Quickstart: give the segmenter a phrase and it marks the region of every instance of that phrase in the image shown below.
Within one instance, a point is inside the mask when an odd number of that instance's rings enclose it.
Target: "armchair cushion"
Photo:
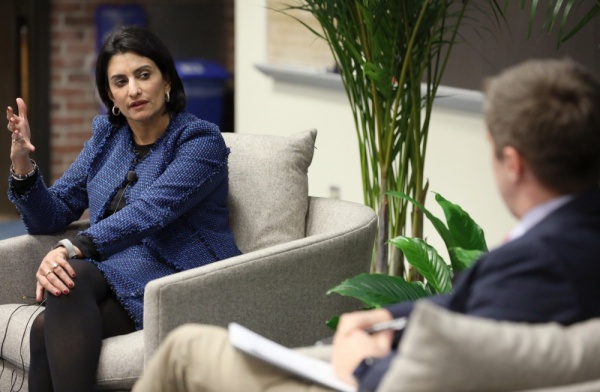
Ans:
[[[245,253],[305,237],[305,222],[308,206],[308,168],[312,161],[317,130],[313,129],[287,137],[247,134],[222,134],[231,152],[229,159],[229,193],[228,206],[230,210],[230,223],[239,249]]]
[[[577,383],[600,378],[600,319],[594,319],[567,327],[554,323],[532,325],[523,323],[501,322],[453,313],[425,300],[417,303],[401,342],[398,355],[380,386],[380,392],[403,391],[514,391]]]
[[[142,330],[128,334],[105,339],[103,343],[98,371],[98,390],[129,390],[142,372],[143,368],[144,344],[144,335]],[[27,377],[23,370],[27,371],[30,357],[29,345],[29,332],[34,318],[43,308],[37,305],[9,304],[0,306],[0,338],[3,343],[1,347],[2,361],[8,369],[10,364],[14,367],[18,366],[20,370],[17,374],[17,386],[21,383],[21,377]],[[12,372],[8,371],[0,379],[0,390],[3,390]],[[27,383],[24,379],[25,390]]]

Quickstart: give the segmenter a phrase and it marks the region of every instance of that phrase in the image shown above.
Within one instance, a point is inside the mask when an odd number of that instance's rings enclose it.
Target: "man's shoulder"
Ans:
[[[600,222],[600,187],[595,186],[586,190],[565,196],[568,197],[567,201],[555,210],[550,213],[542,222],[544,227],[550,224],[569,224],[569,222],[577,222],[582,219],[587,220],[595,220]]]
[[[507,243],[489,252],[482,261],[480,273],[487,274],[492,273],[509,276],[530,273],[532,278],[536,278],[536,274],[541,274],[564,276],[576,281],[580,279],[581,275],[590,274],[600,279],[600,263],[596,262],[600,254],[600,214],[577,214],[572,212],[579,208],[574,204],[575,208],[563,213],[553,214],[531,229],[521,237]],[[589,211],[589,204],[583,211]]]

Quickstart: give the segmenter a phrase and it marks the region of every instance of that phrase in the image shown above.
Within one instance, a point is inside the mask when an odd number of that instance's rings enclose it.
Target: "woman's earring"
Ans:
[[[167,92],[165,92],[165,100],[167,103],[170,102],[170,94],[167,90]]]
[[[118,117],[121,113],[119,109],[115,104],[112,109],[112,114],[117,117],[117,115]]]

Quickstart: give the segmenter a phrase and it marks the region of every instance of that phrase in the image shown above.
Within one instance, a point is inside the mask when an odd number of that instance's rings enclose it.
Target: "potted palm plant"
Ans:
[[[378,273],[403,276],[409,280],[415,279],[414,269],[405,269],[402,252],[388,243],[388,239],[407,234],[407,223],[411,228],[411,236],[423,238],[423,215],[420,209],[414,208],[409,212],[407,199],[392,197],[386,193],[391,189],[405,194],[424,205],[429,183],[424,177],[428,132],[433,103],[452,48],[459,39],[458,31],[470,8],[470,1],[438,0],[304,0],[301,4],[289,6],[281,11],[299,10],[311,13],[320,24],[323,33],[312,30],[329,44],[344,85],[352,111],[358,138],[365,203],[377,211],[379,225],[374,266],[373,270]],[[499,13],[500,8],[496,1],[485,1],[492,12]]]
[[[372,272],[401,276],[409,282],[419,278],[413,266],[404,262],[403,252],[389,240],[407,234],[410,225],[410,235],[415,238],[423,238],[423,209],[429,185],[424,175],[428,135],[433,103],[453,47],[460,39],[459,29],[465,20],[502,21],[503,11],[510,1],[482,0],[303,0],[278,10],[294,17],[293,11],[309,12],[319,22],[321,32],[298,20],[329,45],[338,69],[351,107],[359,144],[364,202],[376,211],[379,218],[378,234]],[[535,14],[545,11],[545,30],[560,29],[559,40],[567,40],[600,12],[600,0],[550,0],[542,8],[537,1],[529,2],[521,0],[518,5],[524,9],[530,6],[531,26]],[[571,31],[564,30],[571,9],[591,5],[590,11]],[[388,191],[401,192],[409,197],[394,197]],[[409,212],[409,198],[416,202]],[[478,13],[494,17],[478,18]]]

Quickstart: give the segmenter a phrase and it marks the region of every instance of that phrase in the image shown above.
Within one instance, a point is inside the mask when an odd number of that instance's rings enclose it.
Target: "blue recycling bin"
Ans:
[[[183,84],[187,100],[186,110],[201,119],[214,123],[220,127],[222,122],[226,82],[229,77],[229,72],[218,63],[213,60],[197,59],[192,59],[176,60],[176,67]]]

